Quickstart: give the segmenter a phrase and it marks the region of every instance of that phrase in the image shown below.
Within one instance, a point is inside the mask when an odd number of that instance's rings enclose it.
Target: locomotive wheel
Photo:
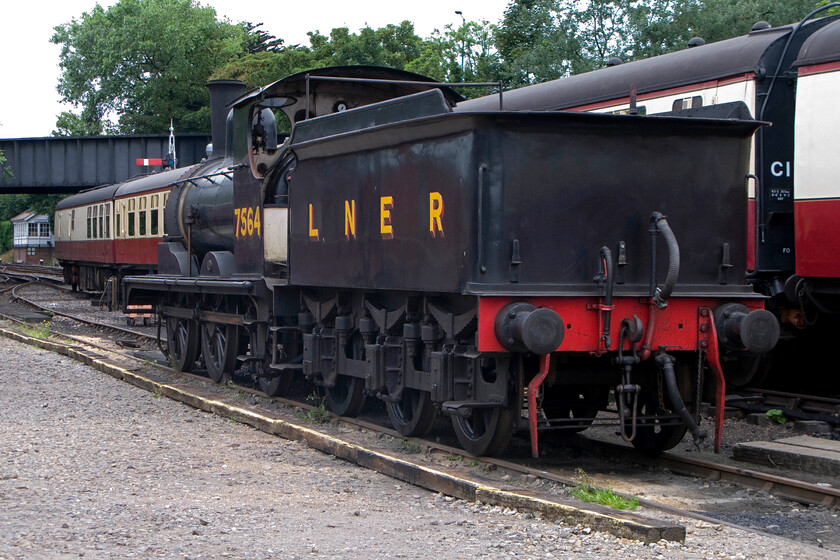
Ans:
[[[261,390],[267,395],[271,397],[284,396],[288,391],[294,377],[294,373],[289,371],[281,372],[275,377],[270,377],[258,376],[258,384]],[[258,375],[264,366],[262,363],[257,362],[254,366],[258,368]]]
[[[334,387],[326,387],[327,406],[331,411],[340,416],[355,417],[360,413],[365,401],[365,379],[344,375],[338,373]],[[364,343],[360,333],[356,331],[351,337],[345,350],[351,358],[359,360],[364,359]]]
[[[518,410],[516,406],[516,399],[510,399],[512,404],[507,407],[474,408],[468,418],[455,415],[451,417],[454,430],[461,446],[470,454],[475,456],[496,455],[507,447],[514,432],[514,423]]]
[[[198,357],[199,345],[199,332],[196,323],[192,320],[174,317],[166,317],[167,349],[172,365],[177,371],[186,372],[192,372]]]
[[[551,434],[559,436],[568,435],[581,432],[591,425],[599,410],[605,407],[607,403],[609,389],[604,387],[555,386],[553,387],[546,387],[542,407],[544,413],[549,420],[558,419],[578,419],[579,425],[575,427],[561,430],[552,430]]]
[[[688,430],[687,426],[681,423],[675,424],[670,424],[673,420],[669,419],[669,425],[662,425],[656,417],[663,416],[673,416],[672,412],[673,406],[663,386],[661,397],[664,405],[664,410],[660,405],[660,393],[658,388],[656,367],[654,365],[650,374],[646,376],[639,399],[639,416],[649,416],[653,418],[638,421],[636,436],[631,443],[637,449],[649,454],[656,454],[674,447],[680,443]],[[687,408],[691,410],[693,401],[691,371],[687,365],[678,361],[675,365],[675,371],[680,394]],[[630,427],[628,422],[627,430],[629,434]]]
[[[432,404],[430,392],[407,388],[403,390],[401,402],[387,402],[387,410],[390,421],[394,428],[402,435],[421,437],[427,435],[433,426],[436,418],[436,410]]]
[[[365,383],[365,379],[344,375],[338,375],[334,386],[326,389],[327,403],[329,410],[340,416],[355,417],[360,413],[365,401],[364,387]]]
[[[217,383],[222,383],[230,379],[235,369],[237,353],[238,332],[236,326],[213,323],[207,323],[203,325],[202,350],[207,371],[210,378]]]

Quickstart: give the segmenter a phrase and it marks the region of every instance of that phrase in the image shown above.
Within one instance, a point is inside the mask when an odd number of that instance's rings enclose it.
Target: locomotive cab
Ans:
[[[248,93],[234,102],[234,145],[246,149],[233,154],[234,161],[247,162],[237,173],[234,198],[239,217],[235,229],[236,241],[251,264],[258,255],[269,270],[284,276],[288,259],[289,195],[291,176],[296,164],[296,156],[290,145],[303,129],[313,139],[325,130],[347,120],[334,118],[348,110],[351,114],[370,105],[424,91],[429,88],[421,82],[431,82],[428,78],[411,73],[383,68],[360,66],[317,69],[293,75]],[[449,88],[442,88],[441,99],[448,110],[462,98]],[[393,114],[389,118],[396,121],[405,115]],[[282,121],[291,129],[291,133],[277,132],[286,127]],[[350,128],[361,126],[351,118]],[[407,102],[402,107],[412,107],[415,103]],[[249,173],[241,172],[247,166]],[[245,266],[249,270],[257,269]]]

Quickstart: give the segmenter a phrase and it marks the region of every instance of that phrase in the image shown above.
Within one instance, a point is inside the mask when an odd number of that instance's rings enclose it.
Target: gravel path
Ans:
[[[0,558],[44,559],[61,558],[583,558],[779,559],[840,557],[811,547],[690,520],[686,545],[661,541],[649,546],[576,527],[543,521],[528,514],[456,500],[401,483],[302,446],[150,394],[62,357],[0,337],[0,411]]]

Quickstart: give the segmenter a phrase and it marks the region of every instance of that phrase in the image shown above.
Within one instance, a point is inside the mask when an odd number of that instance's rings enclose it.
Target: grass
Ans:
[[[329,419],[330,414],[326,407],[326,397],[318,394],[316,391],[306,397],[306,400],[313,403],[317,403],[315,407],[306,412],[299,412],[298,417],[303,420],[316,424],[321,424],[325,422]]]
[[[24,334],[33,338],[44,339],[48,339],[51,335],[51,323],[48,321],[42,321],[38,323],[22,325],[21,330]]]
[[[766,413],[767,418],[772,422],[779,424],[785,424],[787,420],[784,415],[782,409],[769,409]]]
[[[421,452],[421,448],[418,444],[411,442],[406,439],[401,440],[403,451],[404,453],[411,454],[417,454]]]
[[[617,510],[636,509],[639,505],[639,501],[637,497],[626,498],[619,495],[610,488],[599,488],[591,483],[589,477],[582,469],[577,469],[577,476],[580,480],[572,487],[567,491],[573,496],[584,502],[600,504]]]

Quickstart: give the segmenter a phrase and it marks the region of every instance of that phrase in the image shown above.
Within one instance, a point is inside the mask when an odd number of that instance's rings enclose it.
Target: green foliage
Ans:
[[[13,249],[13,224],[9,221],[2,221],[0,224],[0,253],[4,253]]]
[[[497,81],[500,76],[499,60],[493,44],[493,34],[495,27],[486,23],[467,22],[458,29],[448,26],[441,32],[436,30],[428,40],[417,37],[412,22],[404,21],[398,25],[388,25],[379,29],[363,28],[357,33],[351,33],[348,28],[335,28],[326,36],[317,31],[308,33],[310,45],[295,45],[264,52],[252,53],[229,61],[214,71],[213,79],[240,79],[250,87],[256,87],[295,73],[314,68],[345,65],[365,65],[382,66],[410,71],[442,81],[454,82],[465,81]],[[478,96],[486,92],[470,88],[460,92],[466,96]]]
[[[51,322],[46,320],[38,323],[26,324],[20,326],[20,330],[27,336],[43,340],[50,338],[51,334]]]
[[[577,469],[577,477],[579,480],[574,487],[569,488],[568,492],[582,501],[589,503],[597,503],[617,510],[634,509],[639,506],[639,501],[637,497],[627,498],[622,497],[609,488],[600,488],[591,484],[588,474],[581,469]]]
[[[10,167],[6,163],[6,159],[2,150],[0,150],[0,176],[3,176],[9,178],[13,177],[13,173]]]
[[[767,418],[773,422],[779,424],[786,424],[787,420],[782,410],[778,409],[769,409],[766,413]]]
[[[174,119],[176,129],[183,132],[203,132],[209,129],[209,94],[204,86],[214,69],[251,51],[264,51],[273,47],[267,33],[253,33],[254,26],[248,23],[235,24],[217,20],[215,9],[200,5],[194,0],[122,0],[106,9],[97,4],[92,10],[56,28],[51,41],[62,46],[60,57],[61,75],[58,88],[63,100],[81,108],[80,114],[62,115],[57,124],[57,134],[85,134],[106,132],[131,133],[159,133],[168,129],[170,118]],[[108,118],[115,113],[119,115],[117,123],[109,123]]]
[[[315,403],[314,407],[305,413],[302,412],[298,414],[298,417],[303,420],[316,424],[322,424],[328,420],[330,416],[330,412],[326,408],[326,397],[316,392],[314,392],[306,397],[307,402]]]
[[[820,0],[673,0],[513,0],[508,6],[495,38],[505,79],[513,86],[535,83],[604,67],[609,58],[616,57],[628,62],[686,48],[688,41],[695,36],[703,37],[709,43],[748,33],[755,22],[764,20],[775,26],[796,22],[821,4]]]
[[[695,35],[702,37],[708,42],[717,41],[748,33],[756,21],[766,21],[774,27],[799,22],[802,18],[822,4],[821,0],[787,0],[783,2],[776,0],[684,0],[682,10],[683,16],[689,28],[693,30]]]
[[[417,454],[421,452],[421,448],[418,444],[411,442],[406,439],[402,439],[401,441],[403,452],[409,454]]]

